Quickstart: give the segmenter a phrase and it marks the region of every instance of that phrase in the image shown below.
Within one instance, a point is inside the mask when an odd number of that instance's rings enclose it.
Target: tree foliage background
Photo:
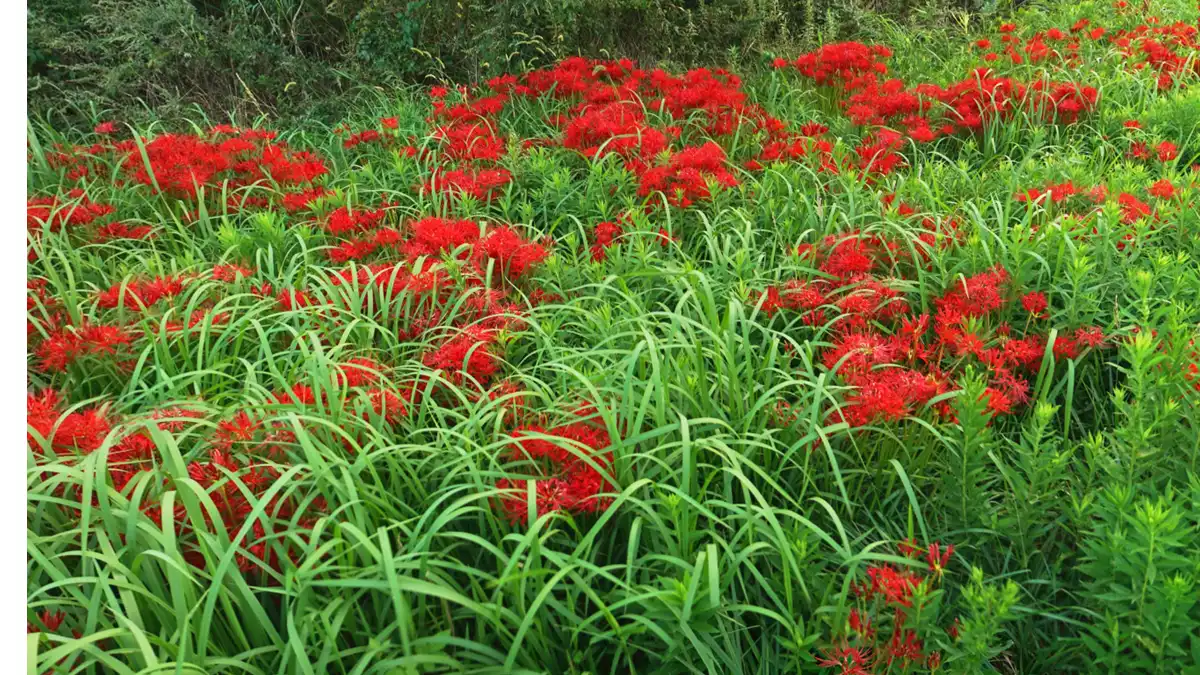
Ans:
[[[698,0],[438,0],[32,0],[28,10],[29,104],[35,115],[86,118],[113,111],[125,119],[174,114],[199,106],[207,115],[333,115],[341,96],[369,87],[438,81],[470,82],[572,55],[625,57],[674,66],[723,65],[743,67],[769,51],[784,53],[815,43],[863,33],[885,21],[929,25],[967,18],[992,9],[977,0]]]

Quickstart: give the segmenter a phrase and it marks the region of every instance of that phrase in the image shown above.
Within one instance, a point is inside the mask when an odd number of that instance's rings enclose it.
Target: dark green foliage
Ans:
[[[88,118],[91,109],[114,109],[121,118],[142,118],[151,110],[170,115],[193,105],[222,116],[263,114],[294,106],[309,105],[344,88],[345,83],[334,68],[339,58],[342,27],[337,17],[323,12],[298,12],[305,6],[268,8],[258,3],[173,0],[82,0],[67,2],[35,3],[30,9],[30,104],[32,112],[59,116]]]
[[[947,651],[946,672],[967,674],[994,672],[992,661],[1011,645],[1001,642],[1004,635],[1004,624],[1015,619],[1020,595],[1019,587],[1012,581],[994,585],[985,584],[983,570],[972,566],[968,584],[962,589],[962,605],[964,612],[958,624],[959,641]]]
[[[908,0],[873,1],[861,4],[844,0],[578,0],[460,1],[408,0],[274,0],[37,0],[29,6],[29,98],[34,113],[90,121],[94,107],[129,121],[149,118],[151,110],[168,117],[197,105],[211,117],[302,116],[337,117],[339,98],[365,87],[443,81],[477,81],[574,55],[623,57],[673,65],[744,66],[758,63],[762,53],[793,53],[803,46],[869,32],[888,16],[918,25],[949,24],[951,5],[939,0],[916,7]]]
[[[1200,562],[1200,480],[1191,475],[1183,495],[1171,489],[1152,497],[1138,489],[1116,484],[1103,491],[1088,511],[1093,524],[1082,543],[1083,561],[1079,568],[1085,577],[1082,609],[1087,626],[1080,639],[1097,672],[1116,674],[1129,672],[1174,673],[1182,662],[1200,666],[1200,606],[1196,583]]]
[[[963,391],[954,399],[954,410],[959,423],[959,432],[952,437],[952,452],[948,457],[950,465],[946,475],[943,493],[946,501],[944,508],[951,530],[990,525],[991,513],[986,458],[989,448],[991,415],[987,407],[986,382],[970,371],[961,384]]]

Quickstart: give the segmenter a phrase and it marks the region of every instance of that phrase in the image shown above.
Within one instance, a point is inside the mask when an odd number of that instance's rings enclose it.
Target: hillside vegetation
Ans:
[[[895,28],[883,44],[831,40],[738,72],[572,57],[458,86],[376,91],[333,128],[309,118],[274,129],[178,115],[142,124],[98,114],[85,129],[30,122],[28,170],[28,612],[41,672],[366,673],[1186,673],[1200,669],[1200,354],[1200,36],[1195,5],[1118,2],[1025,10],[949,41]]]

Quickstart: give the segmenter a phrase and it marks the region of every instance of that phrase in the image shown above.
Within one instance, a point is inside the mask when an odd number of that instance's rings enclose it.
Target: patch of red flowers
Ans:
[[[850,588],[857,600],[843,628],[833,636],[832,644],[817,655],[817,664],[824,669],[834,669],[838,675],[872,675],[877,672],[910,671],[915,668],[926,668],[935,671],[941,666],[942,654],[928,647],[932,637],[928,613],[932,611],[929,594],[941,583],[954,552],[953,545],[944,547],[937,542],[921,547],[910,541],[901,541],[898,547],[900,554],[913,561],[924,561],[928,574],[919,574],[917,565],[902,567],[886,564],[867,567],[865,581],[852,582]],[[923,618],[918,623],[913,616]]]
[[[1027,333],[1021,337],[1006,316],[1017,297],[1026,314],[1044,319],[1050,302],[1043,292],[1016,293],[1007,270],[999,265],[975,275],[955,278],[932,303],[933,313],[913,313],[906,295],[894,286],[894,279],[913,274],[915,261],[895,242],[881,236],[852,232],[840,237],[829,237],[807,253],[825,277],[793,280],[769,287],[752,299],[770,317],[782,310],[799,315],[802,325],[829,328],[828,345],[818,353],[823,365],[849,388],[842,405],[829,413],[854,428],[881,422],[894,422],[927,412],[940,419],[953,419],[955,413],[943,395],[955,391],[963,370],[970,364],[988,373],[987,402],[992,415],[1012,414],[1029,400],[1030,377],[1037,372],[1049,344],[1044,325],[1025,323]],[[1056,358],[1078,358],[1085,349],[1099,349],[1108,345],[1096,327],[1081,327],[1079,335],[1097,334],[1082,341],[1062,331],[1051,347]]]
[[[538,515],[561,511],[574,514],[587,514],[605,510],[611,503],[611,498],[603,495],[616,490],[605,474],[611,471],[612,458],[610,437],[600,421],[580,413],[580,420],[557,426],[525,425],[517,427],[512,433],[512,461],[532,461],[544,469],[546,477],[534,480],[534,500]],[[502,479],[496,485],[503,493],[499,500],[501,508],[512,522],[527,523],[529,513],[527,491],[530,481]]]

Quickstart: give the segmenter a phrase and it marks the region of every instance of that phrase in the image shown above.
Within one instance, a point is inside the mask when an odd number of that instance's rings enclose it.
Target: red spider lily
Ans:
[[[453,124],[436,127],[432,130],[431,137],[441,143],[441,153],[444,158],[458,161],[497,162],[506,154],[506,141],[496,136],[492,125],[485,122],[460,122]]]
[[[476,265],[481,275],[486,274],[490,263],[499,274],[510,281],[514,281],[524,276],[535,266],[549,257],[550,252],[539,243],[527,241],[509,226],[502,226],[490,230],[478,243],[475,248]]]
[[[209,309],[205,308],[192,311],[188,317],[186,323],[173,320],[168,321],[163,325],[167,333],[176,333],[196,328],[202,324],[211,327],[218,327],[227,324],[230,318],[230,314],[226,312],[213,312]]]
[[[275,392],[272,397],[279,403],[285,405],[314,405],[317,399],[314,390],[308,385],[301,383],[297,383],[292,385],[288,390]]]
[[[227,213],[236,213],[245,211],[260,210],[270,209],[271,203],[269,198],[261,195],[251,195],[244,193],[239,193],[228,197],[225,204]]]
[[[637,195],[647,197],[654,193],[664,193],[669,204],[680,207],[686,207],[698,200],[710,200],[709,184],[718,184],[733,188],[739,182],[727,169],[727,158],[720,146],[711,141],[701,146],[686,148],[672,155],[667,164],[648,168],[642,173]]]
[[[128,348],[133,343],[133,335],[122,326],[86,323],[77,327],[65,326],[50,333],[38,346],[35,351],[39,361],[39,367],[46,372],[64,372],[68,366],[84,356],[114,356]]]
[[[871,333],[854,333],[841,336],[831,349],[827,350],[823,356],[824,365],[831,370],[847,375],[864,375],[872,370],[874,366],[893,362],[897,355],[896,346],[890,341],[879,335]]]
[[[332,263],[343,264],[350,261],[361,261],[377,251],[380,245],[372,240],[349,240],[339,244],[326,252]]]
[[[952,323],[950,317],[981,317],[1001,309],[1006,303],[1007,282],[1009,278],[1008,271],[998,266],[987,271],[965,279],[951,287],[941,298],[936,299],[934,303],[940,317],[947,319],[946,323]]]
[[[42,611],[37,617],[41,625],[37,625],[32,622],[28,622],[27,627],[27,634],[41,633],[43,629],[51,633],[56,633],[67,616],[63,611],[52,612],[48,609]]]
[[[850,612],[848,623],[851,630],[864,638],[869,640],[874,638],[875,633],[875,629],[872,625],[871,619],[857,608],[852,608]]]
[[[428,255],[434,255],[453,250],[463,245],[476,243],[480,236],[480,227],[478,223],[467,220],[452,220],[433,217],[427,217],[410,224],[411,237],[401,246],[401,250],[408,256],[413,258]]]
[[[928,562],[930,571],[934,573],[935,577],[940,578],[943,574],[954,551],[954,547],[952,544],[942,549],[940,543],[936,542],[930,544],[926,553],[926,559]]]
[[[114,222],[97,227],[91,241],[98,244],[120,239],[149,239],[154,237],[152,226],[132,226],[119,222]]]
[[[153,421],[155,425],[165,431],[177,433],[186,428],[190,420],[200,419],[205,415],[202,411],[190,408],[178,406],[174,406],[155,410],[148,415],[147,419]]]
[[[881,60],[890,57],[891,51],[880,45],[870,46],[853,42],[845,42],[824,45],[817,50],[800,56],[793,64],[801,74],[814,80],[818,85],[822,85],[848,81],[857,76],[887,73],[887,65]]]
[[[879,247],[884,244],[882,240],[855,232],[851,232],[841,237],[829,236],[823,242],[824,260],[818,268],[823,272],[844,281],[853,281],[861,279],[873,272],[884,256]]]
[[[603,509],[603,500],[596,496],[603,491],[603,479],[595,471],[579,471],[560,477],[555,477],[535,482],[535,498],[537,511],[542,514],[560,511],[575,513],[585,513]],[[523,494],[529,482],[521,480],[500,479],[496,486],[498,490],[517,493],[504,495],[500,500],[500,504],[506,516],[514,523],[526,523],[528,518],[528,510]]]
[[[909,137],[922,144],[959,129],[978,130],[991,119],[1008,119],[1023,105],[1047,118],[1070,124],[1095,107],[1098,97],[1097,89],[1072,83],[1049,83],[1038,80],[1026,86],[1009,78],[996,78],[986,69],[979,70],[960,82],[945,88],[930,84],[921,84],[911,88],[898,78],[886,79],[887,67],[884,61],[891,53],[884,47],[871,47],[858,43],[839,43],[825,46],[798,58],[795,65],[800,72],[820,85],[836,86],[846,95],[840,102],[854,124],[876,126],[899,121],[907,128]],[[870,173],[886,174],[899,159],[885,140],[883,147],[871,142],[863,144],[859,160],[860,167]],[[1042,61],[1055,52],[1041,42],[1042,36],[1034,36],[1025,48],[1032,61]],[[930,116],[931,101],[939,101],[953,111],[943,123]],[[1010,46],[1008,53],[1015,63],[1025,59]],[[1047,31],[1046,38],[1059,39],[1060,32]],[[982,40],[976,44],[982,49],[990,47],[990,41]],[[987,55],[986,60],[995,60],[996,55]],[[882,161],[876,164],[871,157],[879,157]]]
[[[620,224],[621,218],[616,222],[607,221],[596,224],[593,233],[593,243],[590,249],[591,258],[595,261],[599,262],[604,261],[607,257],[607,251],[611,246],[615,245],[616,239],[623,235],[624,231]]]
[[[893,632],[888,645],[888,661],[889,665],[896,659],[900,659],[905,666],[910,663],[923,661],[925,657],[923,650],[923,641],[917,638],[916,634],[910,630],[901,631],[897,630]]]
[[[324,186],[317,186],[294,192],[289,192],[284,194],[280,202],[288,212],[296,212],[308,209],[317,201],[334,193]]]
[[[1041,292],[1036,291],[1026,294],[1021,297],[1021,303],[1023,308],[1035,318],[1045,318],[1047,309],[1049,305],[1046,295]]]
[[[278,477],[278,472],[269,466],[244,466],[234,458],[219,450],[213,450],[207,462],[193,461],[187,468],[189,477],[207,491],[232,543],[244,527],[253,509],[250,497],[260,500]],[[276,536],[269,537],[279,545],[270,547],[267,542],[268,534],[274,534],[273,519],[288,519],[297,513],[298,506],[294,500],[277,496],[266,505],[264,517],[258,518],[252,523],[248,537],[238,543],[246,553],[238,552],[235,556],[235,562],[241,573],[249,573],[264,566],[278,570],[282,562],[277,552],[282,547],[294,560],[295,552],[284,538]],[[194,537],[188,514],[178,503],[171,518],[177,535],[185,546],[194,547]],[[166,514],[159,504],[150,504],[145,513],[161,528]],[[197,567],[205,567],[205,559],[197,548],[190,548],[185,554],[184,558]],[[308,505],[308,511],[319,511],[325,509],[322,500],[315,500]],[[205,509],[203,515],[206,527],[213,531],[213,514]],[[311,527],[311,520],[300,519],[297,523],[304,529]]]
[[[516,428],[513,433],[514,443],[514,458],[545,459],[556,465],[572,465],[579,461],[578,454],[581,448],[599,451],[610,446],[610,437],[605,430],[587,422],[577,422],[549,429],[534,425]],[[538,437],[534,435],[565,439],[568,443],[560,443]]]
[[[27,424],[49,443],[50,449],[57,453],[68,453],[75,452],[90,453],[100,447],[112,428],[111,422],[102,410],[95,409],[81,410],[62,415],[59,410],[60,404],[59,393],[52,389],[47,389],[36,395],[31,393],[27,395]],[[28,442],[31,447],[40,447],[40,440],[28,434]]]
[[[343,235],[355,233],[359,233],[377,228],[386,216],[386,212],[383,208],[371,210],[358,209],[352,210],[348,207],[341,207],[331,212],[321,224],[322,228],[331,235]]]
[[[292,150],[284,144],[276,141],[274,132],[217,127],[210,131],[209,138],[184,134],[164,134],[144,143],[145,161],[136,147],[122,158],[122,167],[126,174],[136,182],[178,197],[195,198],[201,188],[217,188],[225,180],[235,187],[269,179],[279,184],[294,185],[310,182],[328,171],[323,160],[309,152]]]
[[[192,280],[190,276],[161,276],[146,280],[132,280],[128,282],[115,284],[97,295],[97,303],[100,308],[111,309],[119,306],[138,311],[144,310],[163,300],[169,299],[182,293],[186,284]]]
[[[1174,143],[1167,141],[1163,141],[1155,147],[1157,158],[1162,162],[1167,162],[1175,159],[1178,155],[1178,151],[1177,147]]]
[[[481,384],[486,384],[499,368],[501,359],[493,352],[495,348],[494,337],[489,330],[473,326],[464,329],[457,335],[446,340],[424,357],[423,362],[429,368],[445,371],[450,380],[457,383],[469,378]]]
[[[1120,205],[1121,217],[1122,222],[1126,224],[1134,224],[1140,219],[1148,217],[1152,215],[1152,210],[1151,206],[1141,201],[1131,194],[1127,193],[1121,193],[1118,197],[1118,204]]]
[[[1032,188],[1023,193],[1016,194],[1017,201],[1030,202],[1048,201],[1055,204],[1063,202],[1081,191],[1071,181],[1059,184],[1050,184],[1043,188]]]
[[[27,284],[27,338],[31,343],[41,336],[42,332],[54,332],[67,322],[61,304],[56,297],[51,296],[46,279],[28,279]]]
[[[337,384],[352,387],[362,386],[376,383],[387,369],[380,363],[371,359],[363,357],[356,357],[336,366],[334,379]]]
[[[379,131],[372,129],[368,129],[357,133],[351,134],[343,143],[343,147],[347,149],[355,148],[359,145],[366,143],[380,142],[383,138]]]
[[[611,465],[610,437],[604,429],[588,421],[580,421],[552,428],[531,425],[519,427],[513,432],[514,445],[513,460],[530,459],[546,464],[552,477],[536,482],[535,491],[538,512],[542,514],[557,511],[565,511],[578,514],[596,512],[607,508],[611,500],[600,495],[613,491],[614,487],[597,468],[603,469]],[[527,519],[528,511],[525,494],[515,491],[500,498],[500,506],[511,521],[524,523]],[[528,482],[503,479],[496,484],[500,490],[527,489]],[[562,440],[553,442],[542,437]]]
[[[439,264],[430,260],[425,260],[420,264],[376,264],[348,268],[332,273],[328,279],[333,286],[349,286],[362,296],[364,311],[370,299],[364,291],[372,288],[389,297],[395,298],[406,292],[412,295],[419,301],[440,298],[442,292],[451,288],[452,284]]]
[[[627,160],[636,160],[635,166],[644,167],[668,147],[668,138],[663,132],[650,126],[646,121],[642,106],[634,101],[616,101],[597,106],[582,105],[582,110],[573,117],[564,130],[563,147],[579,150],[585,157],[598,158],[608,154],[615,154]]]
[[[461,168],[447,171],[438,170],[434,172],[433,176],[423,184],[423,192],[439,192],[452,196],[469,196],[481,201],[489,201],[498,196],[500,192],[512,179],[511,173],[505,169],[482,169]]]
[[[264,283],[259,285],[251,287],[251,293],[260,297],[273,297],[278,307],[284,311],[291,311],[317,304],[316,300],[307,292],[302,290],[282,290],[276,294],[270,283]]]
[[[837,418],[856,427],[865,425],[882,420],[897,421],[911,414],[937,396],[951,390],[951,383],[944,378],[904,368],[890,367],[855,376],[850,380],[856,389],[846,396],[846,404],[836,411]]]
[[[837,668],[836,675],[872,675],[873,656],[870,649],[852,648],[847,645],[843,645],[823,650],[823,654],[816,659],[818,665],[822,668]]]
[[[115,211],[115,207],[107,204],[92,202],[82,190],[73,190],[67,193],[66,198],[57,197],[32,198],[27,203],[27,229],[34,231],[39,230],[46,225],[52,233],[67,227],[86,225]]]
[[[864,138],[862,142],[853,149],[857,157],[856,166],[865,174],[869,176],[885,176],[891,173],[897,168],[905,165],[905,159],[896,152],[902,142],[901,137],[893,132],[882,130]]]
[[[521,384],[513,380],[505,380],[493,386],[487,393],[487,398],[492,401],[499,401],[498,405],[503,409],[506,417],[516,421],[524,417],[527,403],[524,389]]]
[[[212,273],[212,278],[217,281],[228,283],[233,283],[241,279],[248,278],[256,273],[254,269],[245,267],[235,264],[219,264],[214,266]]]
[[[238,455],[251,455],[281,460],[286,454],[285,448],[296,443],[295,433],[284,426],[284,422],[268,420],[257,415],[253,416],[245,411],[239,411],[232,416],[219,422],[209,438],[210,447],[214,458],[226,458]]]
[[[1101,328],[1097,326],[1080,327],[1075,333],[1075,342],[1080,345],[1095,349],[1102,348],[1108,346],[1107,340]]]
[[[907,572],[898,570],[889,565],[884,565],[880,567],[871,567],[867,569],[868,581],[861,584],[856,584],[851,587],[859,597],[868,600],[879,597],[888,605],[899,607],[912,607],[911,597],[913,592],[920,580]]]
[[[1074,339],[1060,335],[1056,339],[1052,348],[1055,359],[1074,359],[1078,357],[1080,352],[1078,343]]]
[[[372,388],[364,392],[371,411],[377,416],[382,418],[390,424],[394,424],[408,415],[410,400],[408,394],[388,389]]]
[[[112,446],[109,450],[107,461],[109,475],[112,480],[114,488],[119,491],[124,491],[127,485],[140,473],[152,470],[154,466],[153,462],[157,454],[157,449],[151,437],[145,433],[136,433],[126,437]]]
[[[1168,179],[1160,179],[1151,186],[1148,190],[1148,194],[1161,199],[1168,200],[1174,197],[1178,193],[1175,187]]]

